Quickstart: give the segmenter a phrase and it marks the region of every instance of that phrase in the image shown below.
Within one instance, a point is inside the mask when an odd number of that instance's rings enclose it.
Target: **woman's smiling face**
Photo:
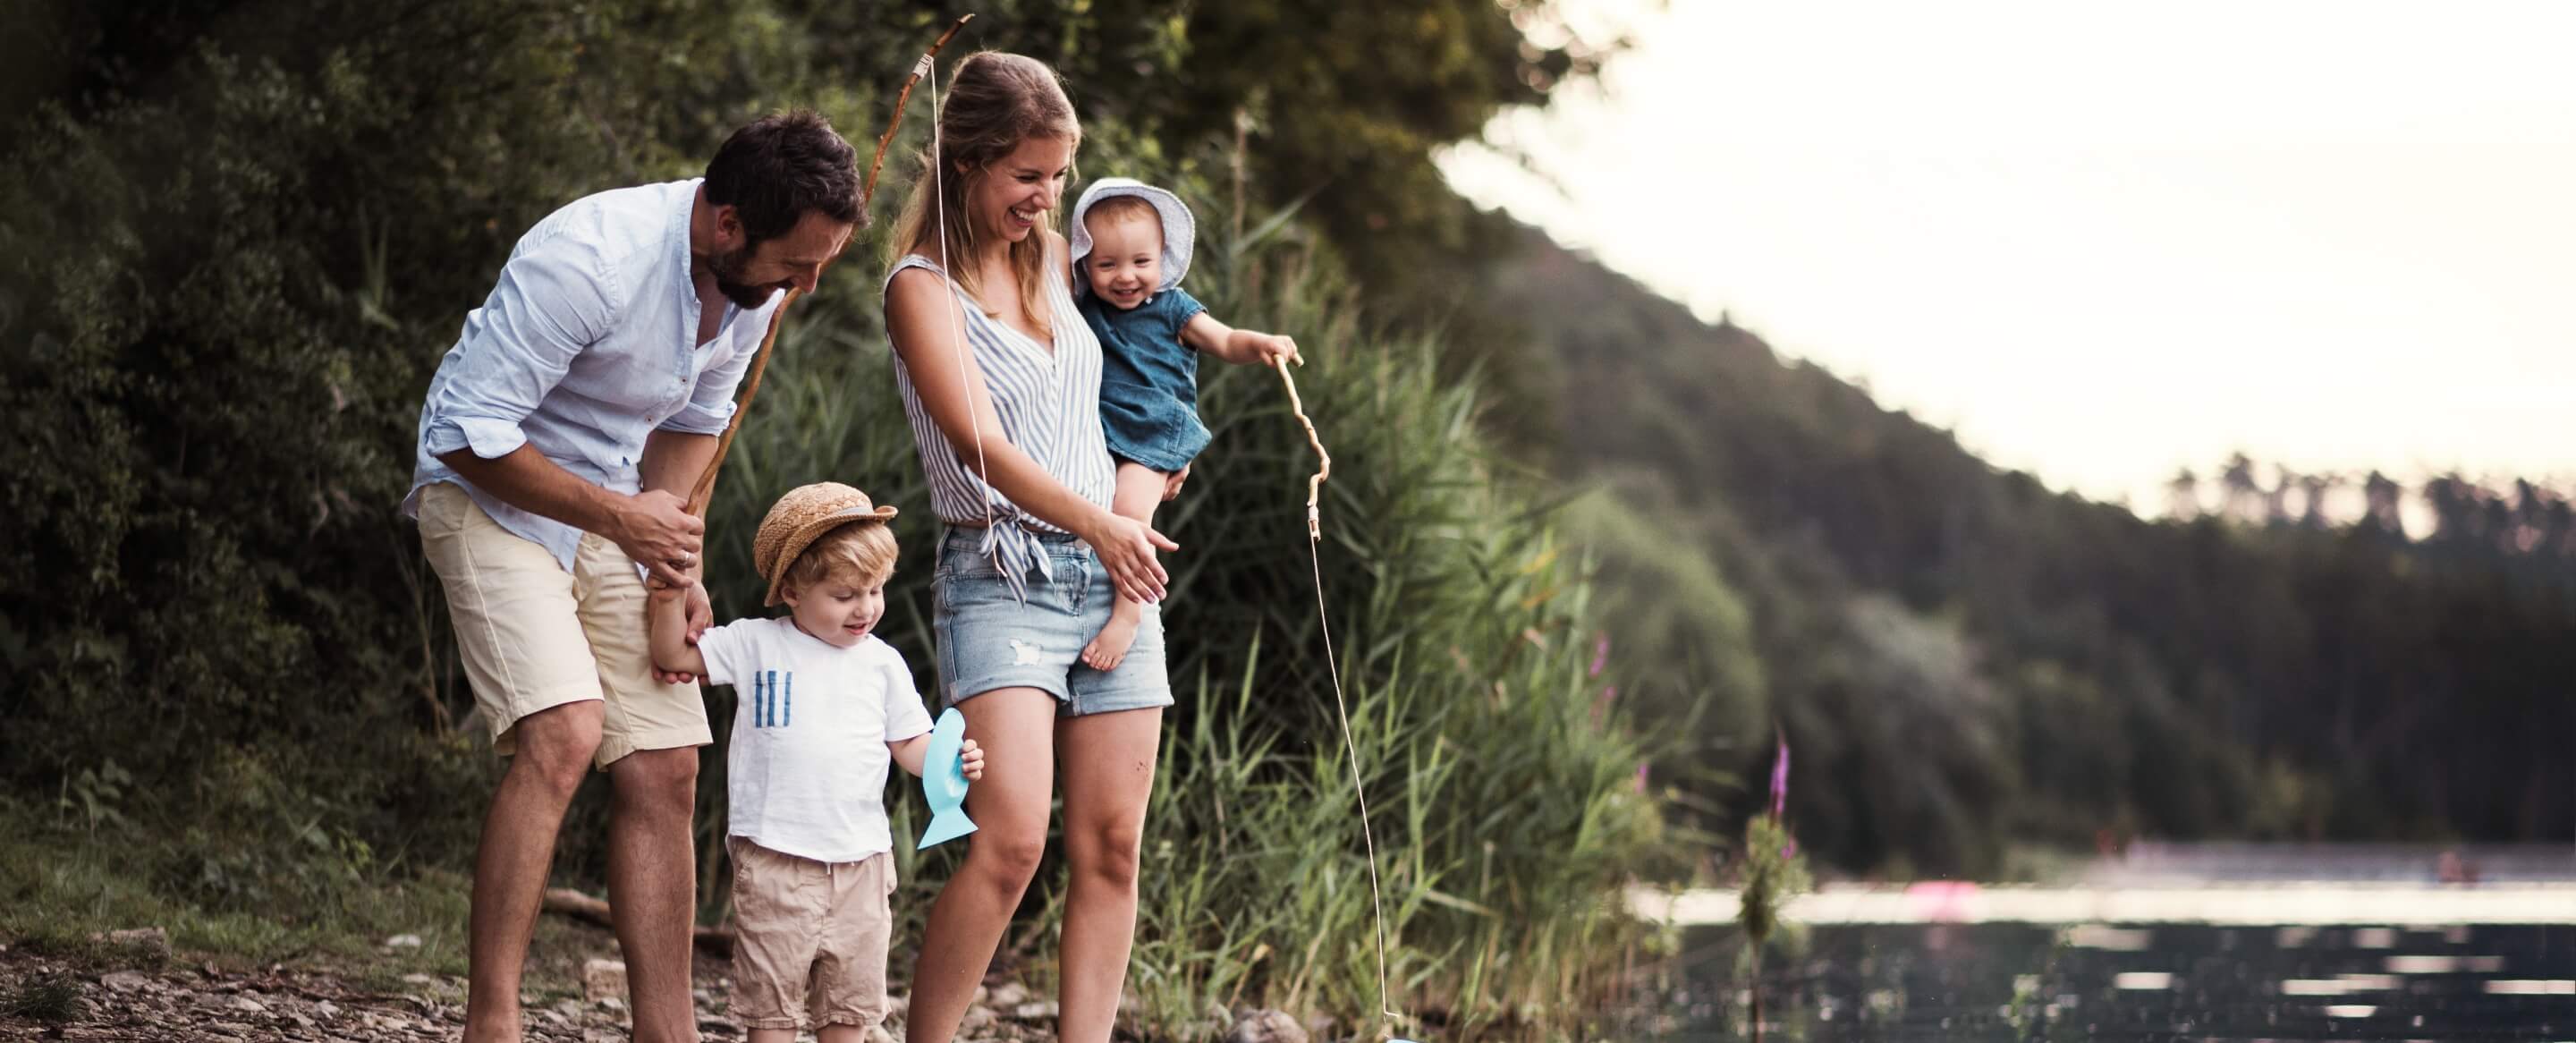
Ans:
[[[980,228],[1001,240],[1015,244],[1026,238],[1058,206],[1073,157],[1074,141],[1061,137],[1032,137],[1024,140],[1009,154],[992,163],[973,189],[970,204]]]

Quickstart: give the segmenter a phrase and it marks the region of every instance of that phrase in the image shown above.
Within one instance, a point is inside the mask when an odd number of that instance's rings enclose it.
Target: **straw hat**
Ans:
[[[1167,291],[1178,285],[1187,272],[1193,256],[1195,228],[1193,214],[1176,194],[1129,178],[1107,177],[1093,182],[1078,199],[1070,220],[1070,258],[1078,271],[1081,260],[1092,252],[1093,240],[1084,218],[1090,208],[1101,200],[1113,196],[1137,196],[1150,202],[1157,212],[1163,227],[1164,252],[1162,278],[1155,292]],[[1075,280],[1083,292],[1088,292],[1088,280]]]
[[[797,487],[781,497],[767,513],[756,532],[752,558],[757,571],[770,581],[764,606],[781,604],[780,586],[786,570],[812,543],[834,528],[856,521],[882,521],[894,517],[898,511],[893,506],[875,506],[863,492],[838,482],[820,482]]]

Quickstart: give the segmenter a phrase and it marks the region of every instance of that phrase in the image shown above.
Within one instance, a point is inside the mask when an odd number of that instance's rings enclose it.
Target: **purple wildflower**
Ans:
[[[1770,790],[1770,813],[1775,820],[1784,814],[1788,783],[1790,756],[1784,733],[1774,733],[1778,735],[1775,764],[1772,772]]]
[[[1611,641],[1605,631],[1597,637],[1594,655],[1590,664],[1588,677],[1596,677],[1604,670]]]
[[[1649,767],[1647,762],[1641,761],[1637,767],[1634,783],[1634,791],[1641,794],[1647,792],[1649,773]]]

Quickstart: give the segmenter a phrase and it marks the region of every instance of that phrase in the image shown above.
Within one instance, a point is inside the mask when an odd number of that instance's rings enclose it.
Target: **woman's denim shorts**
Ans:
[[[949,705],[998,688],[1027,687],[1046,691],[1058,699],[1060,716],[1076,716],[1172,705],[1173,701],[1167,676],[1162,622],[1158,605],[1146,605],[1132,646],[1118,668],[1104,673],[1081,662],[1080,652],[1109,621],[1116,590],[1093,549],[1067,535],[1039,534],[1054,577],[1031,570],[1026,579],[1026,603],[1016,598],[990,559],[978,551],[984,534],[973,528],[953,527],[943,533],[934,576],[935,634],[942,683]]]

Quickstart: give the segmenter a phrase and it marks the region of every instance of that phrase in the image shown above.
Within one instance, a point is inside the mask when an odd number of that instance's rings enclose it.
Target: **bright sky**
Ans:
[[[1524,152],[1538,175],[1486,145],[1465,144],[1441,158],[1450,180],[1473,200],[1507,209],[1714,320],[1722,308],[1781,350],[1865,383],[1882,403],[1955,430],[1972,450],[2060,487],[2160,511],[2165,481],[2183,465],[2208,474],[2233,450],[2304,471],[2383,469],[2407,479],[2454,467],[2479,476],[2576,477],[2576,307],[2576,3],[1837,4],[1567,0],[1573,19],[1632,27],[1640,45],[1611,61],[1600,84],[1567,89],[1551,110],[1498,117],[1485,140]]]

